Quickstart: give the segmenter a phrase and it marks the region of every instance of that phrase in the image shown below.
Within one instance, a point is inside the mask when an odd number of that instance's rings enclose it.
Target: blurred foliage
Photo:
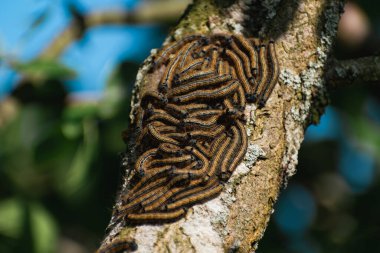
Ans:
[[[87,248],[95,249],[97,243],[101,238],[109,217],[115,194],[120,183],[121,174],[118,153],[124,149],[120,133],[127,127],[131,88],[137,68],[136,64],[128,62],[121,63],[109,80],[103,98],[99,101],[71,101],[65,91],[62,81],[66,74],[56,80],[57,69],[52,68],[54,73],[49,72],[44,64],[28,63],[28,67],[43,77],[38,79],[24,79],[8,98],[1,101],[2,116],[0,118],[0,197],[0,252],[56,252],[58,236],[76,237]],[[74,72],[70,69],[67,73]],[[75,231],[74,235],[69,231]]]
[[[63,80],[75,77],[75,72],[56,60],[50,59],[36,59],[29,62],[24,63],[18,62],[12,62],[12,67],[21,74],[30,80],[34,80],[36,85],[37,84],[42,81],[52,79],[58,79]]]
[[[138,66],[133,62],[121,62],[108,80],[101,100],[77,100],[68,94],[65,80],[75,77],[76,71],[68,68],[56,60],[35,59],[25,63],[9,63],[12,67],[24,76],[9,96],[0,101],[0,252],[34,252],[38,253],[59,252],[92,252],[104,234],[110,215],[115,196],[121,182],[122,171],[118,154],[125,149],[120,132],[128,126],[131,90]],[[297,174],[291,179],[287,188],[282,194],[275,208],[275,214],[259,247],[259,252],[279,253],[364,252],[380,252],[378,241],[380,237],[380,182],[379,178],[380,146],[380,92],[378,87],[362,85],[331,91],[334,111],[328,122],[338,130],[325,129],[317,139],[306,141],[302,146]],[[368,53],[368,45],[378,44],[379,40],[374,34],[361,48],[350,51],[342,42],[336,46],[336,56],[342,58]],[[356,166],[355,172],[367,170],[368,185],[355,185],[356,181],[345,178],[341,167],[348,163]],[[365,10],[371,9],[375,3],[362,0]],[[38,20],[33,23],[33,28],[42,22]],[[378,13],[371,10],[370,15]]]

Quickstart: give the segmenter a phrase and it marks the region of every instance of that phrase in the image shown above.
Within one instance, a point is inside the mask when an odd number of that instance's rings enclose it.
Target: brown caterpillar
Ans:
[[[108,246],[106,246],[101,248],[94,253],[123,253],[136,251],[138,248],[137,244],[136,243],[133,239],[130,238],[120,239],[121,238],[113,240]]]
[[[138,117],[134,127],[137,131],[135,151],[137,155],[132,171],[133,177],[127,190],[122,194],[120,203],[114,210],[114,218],[132,224],[171,222],[179,219],[185,215],[187,208],[215,197],[222,191],[223,185],[242,161],[247,149],[248,139],[244,125],[244,108],[247,102],[257,103],[260,107],[264,106],[278,80],[279,66],[273,41],[265,43],[256,39],[248,39],[241,35],[223,34],[213,35],[191,35],[168,45],[158,53],[152,65],[151,73],[161,69],[160,80],[156,87],[142,94],[140,107],[136,109]]]

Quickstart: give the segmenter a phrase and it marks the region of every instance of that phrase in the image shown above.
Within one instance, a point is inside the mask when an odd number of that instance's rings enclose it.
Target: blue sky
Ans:
[[[160,46],[163,36],[159,31],[159,26],[153,25],[127,26],[117,26],[97,27],[89,30],[80,41],[73,42],[60,57],[63,63],[77,71],[77,78],[68,82],[67,87],[72,93],[85,94],[91,94],[91,97],[100,97],[104,88],[107,79],[114,68],[120,61],[125,60],[140,62],[147,56],[151,48]],[[72,4],[85,13],[96,11],[122,9],[126,11],[130,10],[138,5],[138,1],[134,0],[27,0],[15,0],[13,1],[0,1],[1,16],[0,29],[0,55],[10,59],[25,61],[31,60],[40,54],[43,49],[58,35],[66,28],[71,18],[67,5]],[[4,96],[13,88],[18,76],[3,62],[0,66],[0,98]],[[32,25],[39,21],[39,25]]]

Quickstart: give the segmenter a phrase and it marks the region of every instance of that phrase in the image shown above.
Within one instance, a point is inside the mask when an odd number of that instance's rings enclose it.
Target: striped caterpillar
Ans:
[[[122,220],[128,224],[157,223],[175,221],[184,216],[188,208],[216,197],[223,189],[223,185],[242,161],[247,149],[248,141],[244,123],[244,109],[247,103],[254,103],[261,107],[265,105],[278,80],[279,70],[274,41],[264,42],[233,34],[215,34],[210,36],[200,35],[192,35],[163,48],[154,59],[151,73],[161,71],[160,81],[141,94],[141,102],[136,112],[136,123],[131,129],[136,132],[135,144],[136,160],[132,169],[133,177],[127,190],[121,194],[119,203],[114,210],[115,220]]]
[[[135,241],[131,238],[126,238],[122,239],[114,239],[110,244],[99,249],[94,253],[116,253],[131,252],[136,251],[138,247]]]

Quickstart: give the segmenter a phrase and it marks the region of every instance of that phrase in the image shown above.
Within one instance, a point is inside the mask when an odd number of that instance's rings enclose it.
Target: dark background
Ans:
[[[128,126],[131,91],[139,65],[153,48],[158,48],[179,16],[173,16],[172,22],[128,25],[103,25],[90,28],[78,36],[55,60],[42,60],[38,57],[62,32],[77,15],[114,10],[132,12],[150,1],[122,0],[15,0],[0,2],[0,252],[64,252],[77,253],[94,251],[104,234],[104,230],[109,220],[114,199],[121,182],[120,152],[124,150],[120,132]],[[358,83],[354,86],[331,90],[331,103],[318,126],[310,126],[301,149],[297,174],[291,179],[287,188],[282,192],[264,238],[260,243],[258,252],[273,253],[380,252],[380,184],[379,169],[380,147],[380,84]],[[360,0],[349,4],[340,25],[339,38],[335,47],[334,56],[339,59],[379,54],[380,30],[380,1]],[[185,1],[175,1],[176,5]]]

